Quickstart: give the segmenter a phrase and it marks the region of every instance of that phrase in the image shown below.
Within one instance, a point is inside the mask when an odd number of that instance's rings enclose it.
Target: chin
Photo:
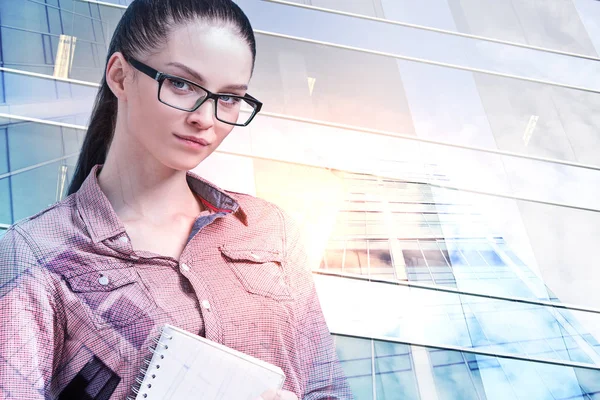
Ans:
[[[206,157],[198,158],[192,158],[188,156],[189,160],[182,159],[174,160],[169,160],[172,162],[164,162],[165,165],[175,170],[180,171],[188,171],[193,169],[197,167]]]

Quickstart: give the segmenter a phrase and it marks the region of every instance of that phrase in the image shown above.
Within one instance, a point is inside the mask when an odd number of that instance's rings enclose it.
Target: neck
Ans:
[[[119,154],[120,145],[113,143],[98,177],[100,187],[108,199],[119,218],[125,223],[144,219],[158,223],[171,221],[180,216],[196,217],[202,210],[202,206],[189,187],[186,178],[186,171],[175,170],[164,165],[154,158],[140,154]]]

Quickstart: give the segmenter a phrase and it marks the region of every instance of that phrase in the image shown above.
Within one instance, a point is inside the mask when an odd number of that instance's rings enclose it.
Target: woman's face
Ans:
[[[125,120],[127,134],[131,135],[134,143],[143,151],[136,154],[144,154],[154,158],[167,167],[178,170],[188,170],[194,168],[215,150],[234,127],[216,119],[214,110],[215,104],[213,100],[208,100],[197,110],[193,112],[182,111],[163,104],[157,98],[158,82],[137,71],[127,90],[127,101]],[[185,78],[200,85],[214,93],[244,95],[251,76],[252,64],[252,55],[248,44],[228,27],[215,27],[200,23],[189,23],[172,31],[165,46],[155,53],[139,60],[158,71]],[[200,144],[183,138],[193,138],[205,144]]]

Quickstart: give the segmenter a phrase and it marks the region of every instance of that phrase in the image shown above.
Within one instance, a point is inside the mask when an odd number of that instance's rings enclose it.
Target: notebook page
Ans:
[[[160,342],[168,346],[168,348],[158,345],[136,399],[193,400],[228,400],[232,399],[253,400],[266,390],[281,388],[285,377],[281,369],[265,362],[169,325],[165,325]],[[167,339],[171,335],[171,340]]]

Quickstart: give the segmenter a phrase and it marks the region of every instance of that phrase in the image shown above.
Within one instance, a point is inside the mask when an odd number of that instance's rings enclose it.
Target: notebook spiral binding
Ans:
[[[161,359],[164,359],[165,355],[165,350],[168,350],[168,344],[163,342],[166,340],[171,340],[173,337],[165,333],[161,327],[161,334],[157,337],[153,338],[154,345],[149,346],[148,349],[153,354],[143,359],[143,365],[140,369],[139,374],[135,379],[135,383],[130,387],[133,394],[126,397],[126,400],[136,400],[137,397],[142,389],[143,382],[152,360],[155,354]],[[145,390],[151,389],[151,383],[147,383]],[[148,393],[144,392],[141,398],[148,398]],[[160,364],[156,364],[156,369],[160,369]],[[152,375],[153,379],[156,375]]]

